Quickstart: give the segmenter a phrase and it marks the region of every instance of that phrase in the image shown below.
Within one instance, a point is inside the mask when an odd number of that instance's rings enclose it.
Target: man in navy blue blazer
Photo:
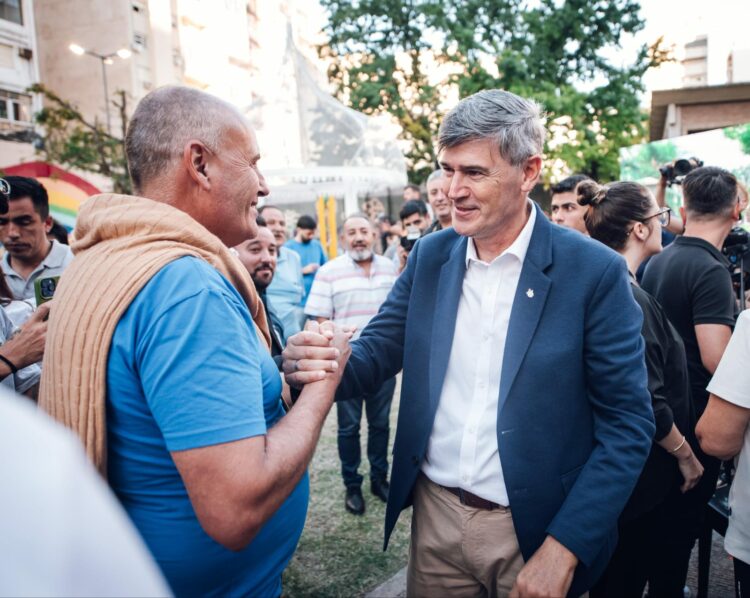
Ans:
[[[461,101],[440,124],[439,144],[444,190],[452,204],[453,228],[423,237],[412,250],[406,267],[380,310],[355,342],[336,398],[367,394],[403,368],[402,390],[385,527],[385,544],[402,509],[413,506],[411,551],[407,579],[408,595],[578,596],[587,591],[603,571],[616,544],[616,524],[650,450],[654,426],[640,333],[642,317],[631,293],[623,258],[599,243],[549,222],[527,195],[539,179],[544,133],[539,105],[504,91],[483,91]],[[291,385],[299,385],[333,355],[323,330],[311,330],[292,338],[285,352],[284,368]]]

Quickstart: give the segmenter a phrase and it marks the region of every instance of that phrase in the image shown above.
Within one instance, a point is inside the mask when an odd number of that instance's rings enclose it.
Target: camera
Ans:
[[[687,159],[679,159],[674,161],[673,163],[662,166],[659,169],[660,174],[666,179],[667,185],[671,187],[674,184],[681,184],[684,176],[694,169],[703,166],[704,162],[695,157],[692,157]]]
[[[409,226],[406,231],[406,235],[400,238],[400,242],[401,246],[405,251],[409,252],[413,247],[417,241],[421,236],[421,232],[419,228],[415,226]]]
[[[726,239],[722,248],[722,253],[726,256],[730,263],[732,269],[738,267],[743,259],[749,257],[750,249],[750,235],[747,231],[740,227],[734,227],[730,232]]]
[[[750,235],[747,231],[740,227],[735,227],[729,233],[722,248],[722,252],[727,258],[729,262],[729,269],[732,276],[733,283],[738,292],[738,296],[741,301],[744,296],[746,285],[746,275],[748,271],[750,256]]]

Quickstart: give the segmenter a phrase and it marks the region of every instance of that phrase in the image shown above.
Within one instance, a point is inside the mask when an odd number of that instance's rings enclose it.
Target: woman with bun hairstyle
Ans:
[[[643,334],[649,385],[656,424],[656,432],[650,454],[639,480],[620,518],[618,546],[603,577],[591,592],[591,598],[621,596],[641,597],[648,582],[650,596],[682,596],[685,562],[676,556],[679,551],[672,547],[674,522],[670,520],[673,505],[700,480],[704,469],[693,452],[695,417],[691,404],[684,344],[656,300],[638,286],[634,274],[646,258],[661,251],[661,229],[669,223],[669,208],[660,208],[647,188],[632,182],[616,182],[602,187],[592,181],[581,183],[577,188],[579,205],[589,206],[584,220],[590,236],[621,254],[627,262],[633,294],[643,313]]]

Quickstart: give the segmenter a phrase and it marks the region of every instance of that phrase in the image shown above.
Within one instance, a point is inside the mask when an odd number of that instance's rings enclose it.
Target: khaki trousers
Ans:
[[[517,540],[509,508],[500,507],[491,511],[461,505],[459,498],[431,481],[425,475],[420,475],[415,486],[409,563],[407,571],[407,597],[431,597],[440,596],[463,597],[502,597],[508,595],[524,563]]]

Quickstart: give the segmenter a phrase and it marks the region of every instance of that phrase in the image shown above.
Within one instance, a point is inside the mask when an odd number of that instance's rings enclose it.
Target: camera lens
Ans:
[[[674,166],[674,172],[675,176],[684,176],[692,170],[692,167],[688,159],[680,159],[675,161]]]

